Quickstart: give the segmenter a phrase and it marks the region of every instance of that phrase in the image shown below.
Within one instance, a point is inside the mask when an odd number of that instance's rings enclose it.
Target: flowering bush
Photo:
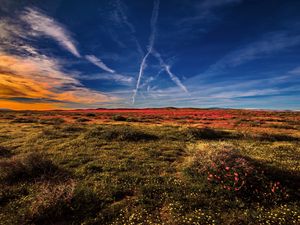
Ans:
[[[205,175],[208,182],[212,185],[246,198],[265,200],[285,199],[288,195],[285,189],[279,181],[272,181],[266,176],[263,170],[254,166],[249,159],[239,155],[236,151],[230,148],[225,148],[210,154],[209,158],[201,153],[197,157],[201,157],[202,160],[196,160],[193,166],[196,173],[200,175]]]

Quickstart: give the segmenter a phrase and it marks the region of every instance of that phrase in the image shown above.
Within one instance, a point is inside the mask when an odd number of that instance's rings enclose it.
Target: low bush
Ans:
[[[300,139],[300,138],[291,136],[290,135],[280,134],[262,133],[264,134],[260,134],[257,138],[260,140],[265,141],[299,141]]]
[[[9,114],[4,113],[3,115],[2,113],[2,118],[5,119],[9,119],[7,120],[14,119],[17,117],[15,115]]]
[[[77,121],[76,122],[82,123],[83,122],[87,122],[92,121],[90,119],[86,118],[79,118],[75,120]]]
[[[74,196],[75,185],[76,185],[74,181],[70,180],[70,181],[62,183],[43,183],[39,184],[39,189],[37,190],[37,194],[34,198],[29,209],[28,218],[33,222],[40,224],[42,224],[42,220],[44,222],[54,220],[52,219],[60,217],[65,212],[65,208],[70,204],[72,199]]]
[[[91,117],[95,117],[97,115],[93,113],[87,113],[86,116]]]
[[[0,162],[0,180],[9,183],[21,181],[29,181],[33,179],[40,178],[52,178],[60,174],[61,172],[57,166],[53,164],[53,162],[43,155],[38,153],[33,153],[23,156],[16,156],[12,158],[8,159],[2,159]]]
[[[30,222],[36,224],[58,224],[56,223],[69,224],[70,220],[76,221],[76,224],[81,224],[80,221],[90,218],[96,214],[103,207],[104,203],[100,201],[99,197],[90,189],[76,184],[75,180],[69,180],[64,182],[58,183],[41,183],[38,193],[34,198],[29,209],[27,217]]]
[[[0,145],[0,157],[6,157],[11,155],[11,151],[7,148]]]
[[[125,119],[127,120],[125,121],[130,122],[141,122],[139,118],[133,117],[129,117]]]
[[[198,176],[203,177],[214,187],[222,189],[249,201],[257,200],[262,201],[278,200],[286,199],[288,195],[285,189],[279,181],[274,181],[268,178],[263,171],[253,165],[250,160],[238,154],[238,152],[230,148],[225,148],[221,150],[209,153],[202,151],[198,154],[191,168],[190,174],[196,177]]]
[[[189,128],[185,130],[184,133],[188,139],[189,140],[196,140],[200,139],[213,140],[221,139],[229,137],[230,133],[223,131],[213,129],[209,128]]]
[[[85,130],[85,128],[81,126],[78,126],[73,124],[71,125],[65,126],[60,130],[63,132],[72,133],[81,132]]]
[[[155,135],[148,133],[147,133],[142,130],[138,129],[128,126],[113,126],[111,127],[97,127],[91,130],[86,133],[86,137],[104,139],[110,141],[114,140],[123,141],[146,141],[155,140],[159,138]]]
[[[118,127],[118,128],[111,130],[105,132],[105,137],[110,140],[114,139],[116,136],[118,140],[123,141],[147,141],[154,140],[158,139],[158,137],[152,134],[144,132],[144,131],[130,127]]]
[[[112,120],[117,121],[125,121],[128,119],[126,117],[119,115],[113,115],[112,118]]]
[[[59,125],[64,123],[66,121],[62,118],[51,118],[49,119],[41,119],[38,121],[42,124],[55,125]]]
[[[16,118],[10,122],[14,123],[36,123],[39,121],[37,119],[33,118],[24,118],[20,117],[22,118]]]

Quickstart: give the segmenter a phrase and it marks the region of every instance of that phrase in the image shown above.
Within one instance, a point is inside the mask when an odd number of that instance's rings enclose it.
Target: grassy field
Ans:
[[[18,112],[8,111],[0,112],[0,224],[165,224],[173,225],[196,224],[300,224],[300,112],[284,112],[208,109],[167,109],[121,110],[85,110],[37,112],[23,111]]]

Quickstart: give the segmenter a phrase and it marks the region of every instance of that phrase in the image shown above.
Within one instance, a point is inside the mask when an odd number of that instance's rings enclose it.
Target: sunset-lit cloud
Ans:
[[[8,106],[13,109],[18,109],[28,107],[28,103],[14,101],[16,98],[39,99],[46,99],[53,100],[45,103],[30,101],[30,106],[34,109],[57,108],[67,108],[68,104],[77,103],[92,104],[116,100],[117,98],[106,95],[99,92],[88,89],[81,85],[79,81],[60,71],[59,65],[55,61],[44,56],[39,58],[24,58],[17,56],[15,56],[0,54],[0,90],[1,108]]]

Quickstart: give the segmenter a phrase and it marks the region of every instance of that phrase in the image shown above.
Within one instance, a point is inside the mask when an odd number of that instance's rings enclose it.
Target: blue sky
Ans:
[[[283,109],[300,109],[300,1],[296,0],[171,0],[128,0],[72,1],[62,0],[36,1],[0,0],[0,108],[28,109],[77,108],[117,107],[217,107]]]

